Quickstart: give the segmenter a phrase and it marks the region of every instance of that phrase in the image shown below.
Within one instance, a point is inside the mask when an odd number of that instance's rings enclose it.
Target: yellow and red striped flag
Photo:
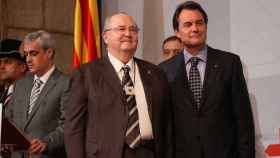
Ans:
[[[74,46],[73,63],[73,67],[75,68],[79,68],[81,64],[89,62],[98,58],[101,57],[100,31],[99,26],[98,4],[97,0],[76,0],[75,6],[74,33]]]

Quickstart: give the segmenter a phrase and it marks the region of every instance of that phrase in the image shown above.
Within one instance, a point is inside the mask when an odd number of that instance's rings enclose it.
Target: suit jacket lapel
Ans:
[[[101,64],[100,66],[102,70],[101,72],[104,77],[105,82],[106,81],[116,94],[121,94],[121,98],[125,101],[124,93],[123,93],[120,79],[118,77],[117,73],[114,68],[112,64],[110,62],[108,58],[109,57],[104,57],[104,59],[102,59]]]
[[[25,84],[26,86],[25,85],[26,91],[27,92],[22,94],[24,99],[23,98],[24,102],[25,103],[22,103],[24,109],[23,114],[24,112],[24,120],[27,121],[27,112],[29,107],[30,101],[31,90],[32,90],[34,79],[34,75],[28,74],[29,76],[28,75],[27,80]]]
[[[218,71],[219,73],[220,67],[219,63],[217,63],[217,58],[218,58],[215,54],[214,50],[212,48],[208,47],[207,60],[205,74],[203,87],[202,96],[201,104],[201,108],[205,108],[205,104],[207,97],[208,94],[211,89],[211,82],[212,84],[217,76]]]
[[[35,104],[30,115],[29,115],[28,119],[26,123],[26,127],[28,124],[32,119],[38,110],[40,106],[43,103],[41,103],[49,92],[56,84],[56,80],[59,75],[59,72],[56,68],[49,78],[45,84],[45,85],[39,95],[38,99],[37,99]]]
[[[188,79],[186,70],[186,66],[184,58],[184,54],[182,52],[180,55],[179,61],[175,63],[177,63],[179,64],[178,69],[174,69],[174,72],[178,71],[175,79],[175,82],[173,83],[176,87],[175,89],[177,90],[176,95],[177,99],[184,99],[182,100],[186,103],[183,105],[194,105],[194,100],[192,96],[192,93],[188,84]],[[194,112],[194,107],[192,106],[187,106],[187,108],[191,108]],[[178,96],[177,94],[178,92]]]
[[[146,67],[145,66],[141,61],[135,58],[134,57],[135,62],[136,62],[139,69],[140,76],[143,86],[146,98],[148,109],[148,113],[149,111],[150,118],[152,118],[152,110],[153,110],[152,106],[152,102],[153,98],[152,99],[153,94],[152,96],[153,92],[152,94],[153,87],[151,79],[151,75],[152,71]]]

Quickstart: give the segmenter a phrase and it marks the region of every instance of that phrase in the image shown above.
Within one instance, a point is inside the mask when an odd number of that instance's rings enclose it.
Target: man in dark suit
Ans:
[[[173,109],[174,113],[175,149],[176,158],[255,158],[255,152],[254,125],[249,97],[240,59],[237,55],[212,48],[206,45],[207,27],[208,18],[206,13],[198,3],[191,1],[187,1],[178,6],[173,17],[173,27],[176,34],[184,44],[184,50],[176,56],[160,64],[166,73],[172,90]]]
[[[15,88],[11,101],[7,108],[7,115],[24,134],[29,138],[31,145],[27,152],[16,152],[12,153],[12,158],[22,158],[22,156],[36,158],[61,158],[66,157],[64,147],[63,128],[65,104],[68,97],[70,79],[64,75],[55,67],[53,59],[55,54],[54,45],[54,41],[51,35],[44,31],[38,31],[27,34],[24,40],[24,53],[26,56],[26,62],[30,72],[23,79],[16,81]]]
[[[107,47],[108,52],[107,56],[103,58],[82,66],[73,76],[71,91],[69,102],[69,106],[66,112],[65,133],[65,141],[68,158],[160,158],[171,157],[171,129],[168,82],[163,72],[154,65],[139,59],[133,57],[137,47],[138,39],[138,28],[132,17],[124,13],[118,13],[106,19],[103,34],[103,38]]]

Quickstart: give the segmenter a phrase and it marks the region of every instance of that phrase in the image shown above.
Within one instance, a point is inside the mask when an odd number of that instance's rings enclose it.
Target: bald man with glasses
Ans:
[[[99,158],[164,158],[171,157],[171,132],[170,107],[169,91],[167,79],[162,71],[154,65],[134,57],[138,42],[138,34],[139,30],[132,17],[124,13],[118,13],[106,19],[103,34],[103,38],[108,52],[106,56],[88,64],[82,65],[80,69],[75,72],[72,78],[72,86],[68,109],[66,112],[65,135],[65,141],[68,158],[90,158],[94,157]]]

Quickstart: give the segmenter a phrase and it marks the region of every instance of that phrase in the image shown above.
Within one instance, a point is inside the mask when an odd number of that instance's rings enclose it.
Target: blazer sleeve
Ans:
[[[162,125],[157,128],[161,129],[161,140],[157,140],[160,142],[161,146],[161,156],[159,157],[166,158],[173,158],[174,156],[173,149],[174,145],[173,141],[174,135],[173,128],[173,115],[171,97],[171,90],[164,72],[160,70],[159,69],[159,74],[158,72],[157,76],[159,79],[161,86],[161,90],[163,94],[159,99],[162,100],[162,105],[159,105],[162,107],[161,114],[161,118],[159,118],[160,122],[159,124]]]
[[[234,57],[233,67],[232,82],[232,102],[234,114],[236,122],[237,131],[237,135],[238,141],[237,139],[238,151],[238,158],[255,158],[255,134],[253,116],[247,87],[245,79],[243,74],[242,65],[239,57],[237,55],[235,59]]]
[[[165,103],[165,120],[166,124],[165,139],[166,142],[164,143],[166,144],[165,149],[165,157],[167,158],[171,158],[175,157],[174,152],[174,142],[173,137],[174,139],[174,134],[173,129],[174,131],[173,122],[173,113],[172,108],[171,95],[171,91],[168,86],[166,92],[167,90],[167,95]],[[168,85],[168,81],[166,79],[166,84]]]
[[[59,102],[60,105],[59,106],[60,116],[58,120],[58,125],[55,130],[51,132],[45,137],[43,139],[47,144],[47,153],[49,153],[50,154],[55,152],[64,148],[64,131],[65,113],[65,109],[67,105],[67,101],[69,97],[70,79],[67,77],[63,77],[60,82],[61,86],[61,94]]]
[[[75,72],[71,78],[71,82],[70,97],[68,102],[68,106],[66,111],[65,132],[64,131],[65,137],[65,145],[68,158],[84,158],[85,156],[85,129],[87,108],[87,97],[84,79],[83,73],[80,70]]]

